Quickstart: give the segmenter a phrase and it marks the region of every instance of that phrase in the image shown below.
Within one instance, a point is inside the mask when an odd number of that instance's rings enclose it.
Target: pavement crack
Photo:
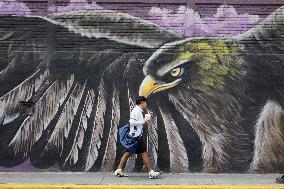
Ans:
[[[102,179],[99,184],[100,185],[101,185],[106,176],[107,172],[106,175],[105,173]]]

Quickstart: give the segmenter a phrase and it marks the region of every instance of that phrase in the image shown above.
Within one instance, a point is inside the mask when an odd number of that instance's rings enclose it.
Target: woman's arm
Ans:
[[[145,119],[142,121],[138,121],[134,119],[130,119],[129,122],[131,126],[136,126],[145,124]]]

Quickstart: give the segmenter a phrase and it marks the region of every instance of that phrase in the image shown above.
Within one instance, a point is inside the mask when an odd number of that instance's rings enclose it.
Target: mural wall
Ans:
[[[8,1],[0,1],[0,167],[0,171],[111,171],[116,168],[124,151],[118,140],[118,128],[128,121],[130,112],[135,105],[133,100],[140,94],[148,97],[149,110],[155,112],[150,125],[143,130],[151,160],[156,170],[175,172],[212,172],[216,173],[231,172],[283,172],[284,168],[284,39],[284,4],[270,1],[250,4],[232,2],[206,1],[193,2],[181,1],[150,2],[134,1],[129,2],[72,0],[68,1]],[[143,166],[139,156],[134,156],[127,162],[126,171],[143,171]]]

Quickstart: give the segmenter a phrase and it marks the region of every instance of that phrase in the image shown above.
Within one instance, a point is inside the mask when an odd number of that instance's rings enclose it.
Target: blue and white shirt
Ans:
[[[134,136],[132,137],[136,137],[142,135],[143,129],[144,120],[143,115],[143,110],[138,106],[137,106],[131,111],[129,123],[130,123],[130,130],[129,135]]]

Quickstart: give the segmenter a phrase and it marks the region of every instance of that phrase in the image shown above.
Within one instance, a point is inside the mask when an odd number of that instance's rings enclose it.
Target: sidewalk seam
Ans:
[[[101,185],[106,176],[107,173],[105,173],[102,179],[99,184],[100,185]]]

